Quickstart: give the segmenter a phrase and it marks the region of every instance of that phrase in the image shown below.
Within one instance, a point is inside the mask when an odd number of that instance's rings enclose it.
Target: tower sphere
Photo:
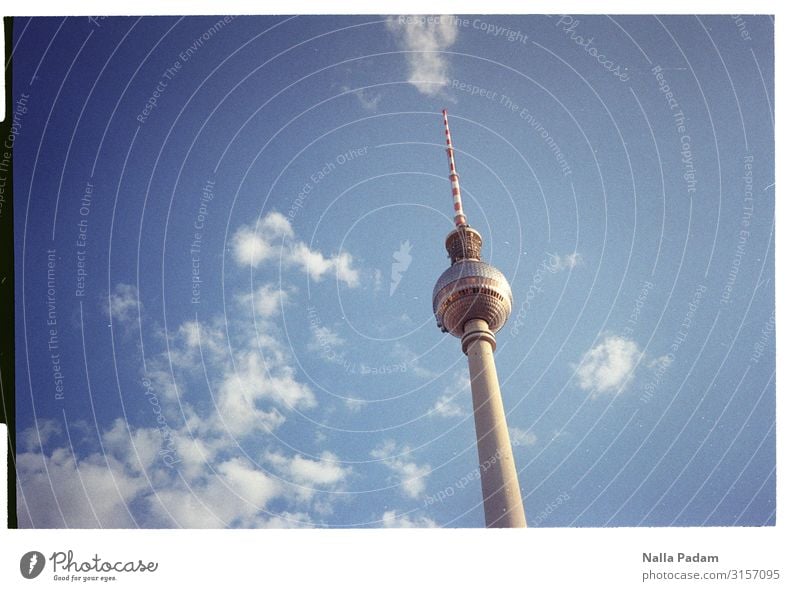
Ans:
[[[509,317],[512,306],[512,291],[507,279],[498,269],[482,261],[473,259],[462,259],[450,266],[438,279],[433,292],[433,309],[439,328],[461,339],[464,333],[464,326],[467,321],[480,318],[486,321],[490,331],[495,332],[501,329]]]

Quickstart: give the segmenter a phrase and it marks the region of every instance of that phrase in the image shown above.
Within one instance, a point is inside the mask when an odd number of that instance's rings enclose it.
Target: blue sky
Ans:
[[[776,522],[774,287],[773,23],[769,17],[491,16],[437,18],[355,17],[20,18],[15,21],[14,50],[18,460],[20,525],[32,527],[482,527],[483,520],[466,361],[456,339],[435,329],[430,290],[448,263],[442,242],[453,221],[440,109],[448,107],[467,216],[484,237],[484,258],[507,274],[515,295],[514,311],[498,338],[496,359],[529,526],[771,525]]]

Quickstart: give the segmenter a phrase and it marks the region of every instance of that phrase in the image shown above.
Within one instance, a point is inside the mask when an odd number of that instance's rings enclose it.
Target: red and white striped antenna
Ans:
[[[454,209],[455,213],[454,219],[456,227],[468,226],[467,220],[462,207],[461,195],[458,175],[456,171],[454,152],[447,115],[447,110],[443,109],[444,122],[446,142],[446,151],[448,156],[450,172],[449,176],[451,183]]]

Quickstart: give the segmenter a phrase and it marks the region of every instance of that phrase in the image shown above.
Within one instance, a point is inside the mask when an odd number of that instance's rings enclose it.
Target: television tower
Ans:
[[[486,527],[526,527],[526,520],[493,356],[496,346],[495,333],[502,328],[509,317],[512,305],[512,294],[510,284],[499,270],[481,260],[482,236],[469,226],[462,206],[458,174],[456,170],[453,146],[447,116],[447,110],[443,110],[446,143],[455,216],[455,228],[446,236],[445,245],[452,264],[440,277],[433,290],[433,309],[439,328],[461,339],[462,350],[468,358]]]

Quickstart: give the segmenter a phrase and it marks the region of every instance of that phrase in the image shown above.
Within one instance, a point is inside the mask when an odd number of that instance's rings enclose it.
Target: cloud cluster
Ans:
[[[235,261],[241,266],[259,267],[263,262],[277,262],[286,267],[296,267],[307,273],[315,283],[327,276],[333,276],[349,287],[359,286],[359,272],[353,265],[353,258],[349,253],[344,252],[328,257],[310,247],[304,242],[296,238],[289,219],[280,213],[272,211],[254,223],[241,226],[234,234],[231,242]]]
[[[58,447],[48,454],[41,453],[36,447],[27,447],[17,453],[18,497],[20,527],[48,528],[71,527],[89,528],[94,527],[123,528],[135,526],[135,521],[128,508],[129,504],[147,489],[147,483],[140,473],[131,473],[119,459],[106,454],[92,453],[80,458],[75,458],[67,447]],[[23,440],[31,441],[31,432],[23,433]]]
[[[150,329],[163,347],[149,346],[137,383],[125,385],[126,417],[95,425],[46,420],[19,434],[18,472],[19,514],[21,527],[69,528],[135,528],[306,527],[324,524],[351,479],[364,477],[316,438],[314,455],[287,451],[277,443],[276,433],[304,413],[314,413],[319,406],[315,391],[297,375],[293,353],[284,341],[278,321],[282,310],[293,305],[294,287],[261,281],[248,290],[234,293],[226,317],[187,320],[172,330]],[[316,280],[337,278],[352,286],[359,280],[348,253],[328,258],[296,238],[286,217],[272,212],[256,222],[240,227],[232,239],[233,256],[243,267],[281,261],[303,269]],[[387,470],[401,496],[417,500],[424,493],[431,466],[413,461],[409,447],[388,440],[371,452],[377,470]],[[138,315],[146,312],[133,285],[119,284],[111,292],[107,311],[120,331],[139,330]],[[453,417],[466,412],[449,400],[468,391],[469,379],[462,373],[444,393],[448,399],[436,404],[434,414]],[[377,522],[387,527],[435,527],[433,519],[386,509]],[[316,337],[338,343],[342,338],[324,326]],[[355,412],[367,403],[354,397],[344,405]]]
[[[272,434],[297,412],[315,409],[318,400],[310,387],[296,378],[291,353],[280,339],[274,320],[282,305],[291,305],[288,292],[266,282],[250,292],[233,295],[238,305],[230,307],[228,317],[204,322],[186,321],[170,334],[159,334],[165,341],[164,351],[147,358],[147,371],[142,373],[142,394],[148,402],[144,423],[136,413],[114,420],[110,426],[89,429],[45,420],[19,435],[18,471],[21,527],[73,528],[180,527],[301,527],[322,522],[317,508],[326,506],[325,492],[341,488],[351,473],[331,451],[321,450],[316,457],[286,456],[275,450]],[[111,295],[111,313],[121,322],[134,325],[140,304],[133,286],[119,285]],[[250,458],[243,450],[253,446],[267,450],[263,457]],[[272,217],[271,229],[280,228],[281,220]],[[135,386],[128,399],[135,408]]]
[[[449,82],[449,61],[443,52],[455,43],[458,32],[458,26],[452,17],[445,16],[424,18],[411,16],[390,18],[386,24],[389,31],[395,35],[401,48],[407,52],[406,59],[408,70],[408,81],[421,93],[428,96],[440,95]]]
[[[411,460],[411,449],[407,446],[399,447],[394,440],[387,440],[369,453],[372,457],[380,460],[392,473],[394,479],[400,481],[401,491],[410,498],[419,498],[425,490],[426,484],[425,479],[431,471],[430,465],[419,465]]]
[[[268,469],[244,457],[237,441],[224,436],[186,405],[188,423],[171,433],[170,444],[179,463],[171,468],[162,461],[165,442],[163,432],[157,428],[133,427],[121,419],[115,420],[111,427],[99,433],[99,441],[78,446],[40,446],[33,429],[23,433],[20,439],[26,445],[17,455],[19,514],[21,527],[54,528],[146,528],[301,527],[319,523],[307,511],[325,488],[343,484],[350,471],[338,465],[336,455],[325,451],[318,461],[298,455],[288,459],[272,453]],[[46,432],[61,431],[52,421],[44,421],[38,430]],[[274,502],[300,510],[292,512],[272,509]]]

